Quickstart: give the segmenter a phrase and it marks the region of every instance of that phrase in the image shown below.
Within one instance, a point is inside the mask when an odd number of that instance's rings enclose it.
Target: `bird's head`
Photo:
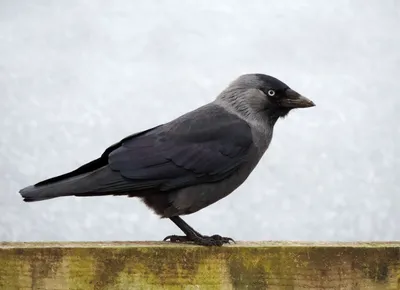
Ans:
[[[279,117],[285,117],[292,109],[301,108],[306,108],[316,106],[313,102],[300,94],[281,81],[271,76],[262,74],[246,74],[241,76],[231,83],[222,93],[219,98],[229,102],[239,113],[250,116],[251,115],[266,115],[274,124]]]

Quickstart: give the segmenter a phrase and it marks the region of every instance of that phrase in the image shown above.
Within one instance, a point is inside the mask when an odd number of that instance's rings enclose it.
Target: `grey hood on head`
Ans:
[[[315,106],[312,101],[298,93],[276,78],[269,76],[257,74],[244,74],[229,84],[227,88],[221,92],[215,101],[215,103],[223,106],[229,111],[250,122],[268,122],[274,124],[278,118],[286,116],[290,110],[298,108],[305,108]],[[280,92],[279,98],[268,97],[267,95],[270,90]]]

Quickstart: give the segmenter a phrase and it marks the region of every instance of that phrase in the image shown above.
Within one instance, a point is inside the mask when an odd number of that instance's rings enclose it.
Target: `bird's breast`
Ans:
[[[256,127],[256,126],[252,128],[252,136],[254,145],[257,149],[259,153],[259,154],[263,155],[268,148],[272,139],[273,133],[273,128],[271,128],[267,126],[261,126],[261,125]]]

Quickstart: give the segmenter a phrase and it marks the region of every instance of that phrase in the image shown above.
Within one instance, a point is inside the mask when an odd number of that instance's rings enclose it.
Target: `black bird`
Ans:
[[[58,197],[71,196],[87,197],[91,196],[122,195],[139,198],[157,214],[163,218],[169,218],[184,232],[185,236],[170,235],[164,239],[173,242],[192,242],[199,245],[210,246],[215,245],[219,246],[234,240],[217,235],[209,236],[202,235],[189,226],[180,216],[193,213],[227,196],[243,183],[255,167],[267,149],[272,138],[274,125],[279,118],[286,116],[292,109],[316,106],[313,102],[293,90],[287,85],[274,77],[262,74],[245,74],[236,79],[211,102],[162,125],[131,135],[106,149],[100,157],[68,173],[45,180],[21,190],[20,193],[26,202],[40,201]]]

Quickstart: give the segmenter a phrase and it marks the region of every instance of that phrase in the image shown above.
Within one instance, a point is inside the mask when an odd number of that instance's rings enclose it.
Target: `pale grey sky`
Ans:
[[[17,192],[20,188],[49,177],[63,173],[99,156],[105,148],[127,135],[167,121],[212,100],[232,79],[243,73],[256,72],[274,75],[316,102],[316,108],[292,112],[286,119],[278,121],[270,148],[246,183],[226,199],[184,219],[203,234],[219,234],[242,240],[400,240],[400,182],[397,178],[400,170],[400,80],[400,3],[393,0],[320,1],[316,0],[292,1],[144,1],[88,1],[2,0],[0,4],[0,195],[0,240],[159,240],[170,234],[182,234],[170,220],[161,220],[137,200],[123,197],[89,198],[62,198],[39,203],[24,204]]]

